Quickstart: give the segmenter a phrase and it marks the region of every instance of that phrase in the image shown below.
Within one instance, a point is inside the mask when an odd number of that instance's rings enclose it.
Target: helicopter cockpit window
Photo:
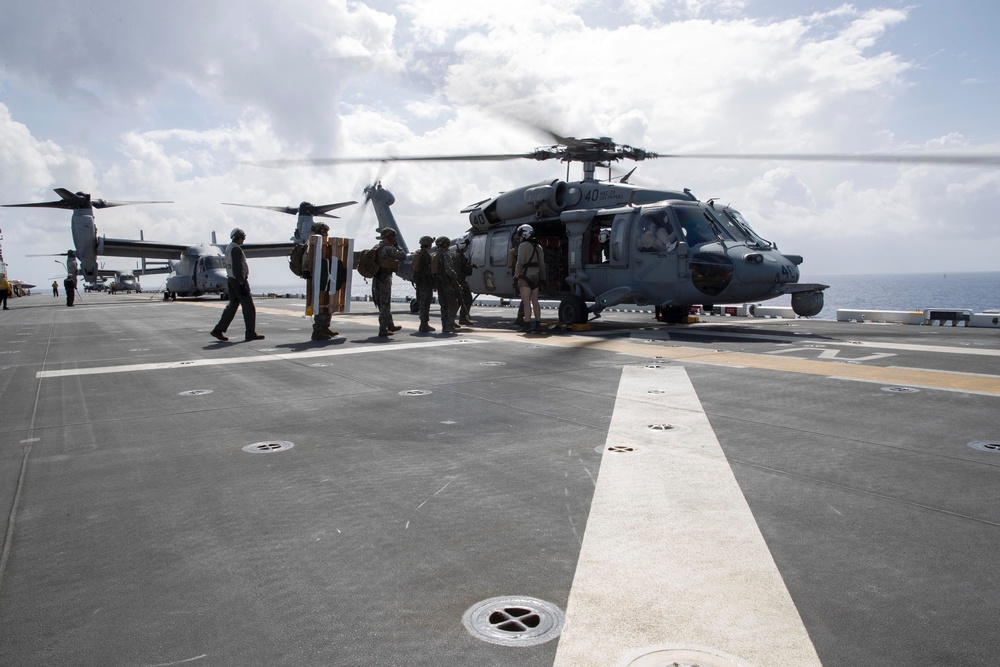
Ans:
[[[705,211],[699,207],[677,206],[672,209],[676,215],[687,244],[692,247],[706,243],[713,243],[725,239],[734,240],[731,234],[716,221],[708,216]]]
[[[730,207],[727,207],[722,210],[723,217],[728,219],[735,225],[744,231],[748,237],[760,247],[765,248],[770,248],[775,247],[773,243],[765,239],[755,232],[740,212]]]
[[[676,246],[677,238],[675,231],[664,210],[660,210],[644,214],[640,220],[640,232],[638,238],[638,251],[643,252],[668,252]]]
[[[204,268],[207,270],[225,270],[224,257],[207,256],[203,258],[204,260]]]

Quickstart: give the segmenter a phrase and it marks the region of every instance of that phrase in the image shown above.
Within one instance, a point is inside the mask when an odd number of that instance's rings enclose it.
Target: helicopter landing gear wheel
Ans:
[[[684,323],[690,312],[690,306],[668,306],[662,308],[660,312],[660,321],[671,324],[677,324]]]
[[[564,298],[560,303],[558,311],[560,324],[581,324],[587,322],[588,316],[588,311],[586,303],[583,298],[577,295],[571,295]]]

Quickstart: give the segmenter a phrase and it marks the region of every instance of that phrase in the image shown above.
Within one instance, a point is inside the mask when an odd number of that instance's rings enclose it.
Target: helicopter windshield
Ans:
[[[764,239],[755,232],[739,211],[727,206],[722,209],[722,216],[720,216],[724,222],[728,222],[742,230],[749,238],[753,242],[760,247],[765,248],[775,248],[774,244]]]
[[[691,247],[707,243],[713,243],[722,240],[737,240],[731,232],[708,214],[705,210],[699,207],[687,206],[672,207],[687,243]]]
[[[206,270],[225,270],[224,257],[210,256],[204,258],[203,268]]]

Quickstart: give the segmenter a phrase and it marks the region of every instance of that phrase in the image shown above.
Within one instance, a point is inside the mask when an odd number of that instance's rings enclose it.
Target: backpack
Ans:
[[[303,260],[307,248],[307,244],[295,244],[292,249],[289,256],[289,264],[291,272],[297,276],[302,277],[302,268]]]
[[[381,245],[377,244],[373,247],[361,251],[355,255],[355,268],[364,278],[373,278],[380,269],[378,254]]]

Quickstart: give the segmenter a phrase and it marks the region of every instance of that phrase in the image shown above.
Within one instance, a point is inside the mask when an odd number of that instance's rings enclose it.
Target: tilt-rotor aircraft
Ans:
[[[823,309],[825,284],[799,283],[802,256],[780,252],[776,244],[760,236],[737,209],[710,199],[702,202],[688,189],[649,189],[626,183],[633,170],[616,180],[600,181],[595,176],[596,169],[621,160],[641,161],[657,158],[694,158],[758,160],[785,160],[1000,165],[1000,155],[916,155],[766,154],[666,155],[618,144],[608,137],[577,139],[542,130],[558,143],[526,153],[479,155],[437,155],[266,161],[257,164],[270,167],[313,166],[367,162],[426,161],[557,160],[567,163],[567,180],[553,179],[517,188],[466,206],[461,212],[469,216],[469,257],[476,267],[468,281],[473,292],[517,299],[507,259],[515,229],[529,223],[544,253],[549,280],[540,287],[541,297],[560,300],[559,317],[563,323],[581,323],[606,308],[624,303],[656,306],[658,320],[673,323],[685,322],[693,306],[756,302],[790,294],[792,308],[798,316],[813,317]],[[395,199],[379,186],[381,206],[374,206],[382,226],[396,227],[388,208]],[[570,181],[568,171],[570,162],[583,163],[583,180]]]
[[[165,286],[165,295],[169,297],[193,297],[211,293],[225,294],[227,283],[224,261],[225,244],[216,243],[214,232],[212,244],[176,244],[143,240],[117,239],[98,236],[93,210],[131,204],[172,202],[109,201],[91,198],[90,194],[58,188],[54,190],[60,197],[59,201],[4,205],[11,207],[38,207],[72,209],[71,227],[75,249],[75,256],[85,281],[95,283],[102,272],[98,268],[97,257],[101,255],[131,257],[165,262],[164,266],[146,267],[134,273],[139,275],[170,273]],[[279,257],[288,255],[294,243],[245,243],[242,247],[247,258]],[[350,204],[346,203],[316,207],[303,203],[307,208],[306,217],[318,210],[322,213]],[[301,214],[296,233],[305,225],[306,235],[312,219],[306,221]]]

